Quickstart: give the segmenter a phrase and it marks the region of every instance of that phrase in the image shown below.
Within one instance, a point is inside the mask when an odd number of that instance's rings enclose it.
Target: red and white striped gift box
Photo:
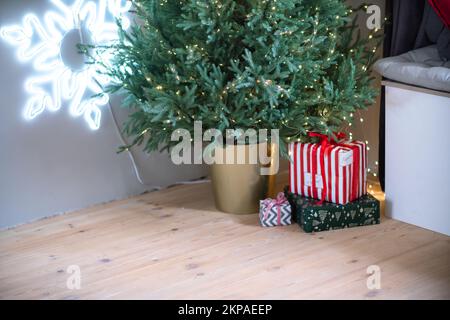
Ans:
[[[290,191],[304,196],[335,203],[344,204],[354,200],[367,193],[366,177],[367,157],[366,144],[359,141],[347,141],[339,144],[334,143],[318,144],[297,142],[289,144],[289,153],[292,159],[290,166]]]

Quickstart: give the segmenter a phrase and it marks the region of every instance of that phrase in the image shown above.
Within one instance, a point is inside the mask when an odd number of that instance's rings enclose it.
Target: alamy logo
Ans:
[[[228,129],[224,130],[225,137],[219,129],[207,129],[203,134],[202,121],[194,121],[194,137],[192,138],[189,130],[185,129],[178,129],[172,132],[171,141],[181,141],[171,149],[171,159],[174,164],[200,164],[204,163],[209,164],[260,164],[260,175],[268,175],[277,174],[279,167],[279,129],[270,129],[270,137],[268,129],[260,129],[257,131],[254,129]],[[204,147],[205,142],[209,144]],[[246,149],[242,146],[248,146]]]
[[[67,269],[67,273],[71,275],[67,278],[66,284],[67,288],[71,290],[79,290],[81,287],[81,270],[79,266],[77,265],[70,265]]]
[[[377,30],[381,28],[381,8],[377,5],[371,5],[366,7],[366,13],[370,15],[366,21],[366,25],[369,30]]]
[[[368,289],[371,290],[377,290],[381,289],[381,270],[379,266],[377,265],[370,265],[367,269],[366,271],[369,276],[366,283]]]

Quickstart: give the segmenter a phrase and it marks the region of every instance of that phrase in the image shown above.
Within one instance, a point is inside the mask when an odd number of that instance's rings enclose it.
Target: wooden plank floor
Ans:
[[[97,206],[84,210],[43,220],[0,232],[0,299],[242,299],[314,299],[318,298],[345,299],[450,299],[450,237],[390,219],[383,219],[380,225],[309,234],[303,233],[297,225],[272,228],[259,227],[257,215],[231,215],[217,212],[214,207],[209,183],[193,185],[178,186],[128,199]],[[369,265],[378,265],[381,269],[381,290],[369,290],[366,285],[367,275],[366,270]],[[81,272],[81,290],[71,290],[65,285],[69,275],[66,271],[69,265],[79,265]]]

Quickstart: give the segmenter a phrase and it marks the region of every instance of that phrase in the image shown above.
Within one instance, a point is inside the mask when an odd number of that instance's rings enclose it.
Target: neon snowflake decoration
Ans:
[[[115,19],[120,18],[125,29],[129,26],[129,19],[125,16],[131,6],[131,2],[123,0],[105,0],[91,1],[77,0],[73,1],[50,0],[56,9],[46,13],[42,20],[33,14],[25,15],[21,25],[4,26],[0,30],[0,36],[9,43],[17,47],[17,57],[22,62],[32,62],[37,75],[29,77],[25,83],[25,89],[29,94],[29,98],[25,105],[24,114],[25,119],[33,119],[46,110],[53,111],[59,110],[66,100],[70,114],[74,116],[83,116],[90,128],[94,130],[100,128],[101,112],[101,107],[108,103],[109,98],[107,94],[94,96],[102,91],[102,87],[111,80],[102,74],[99,66],[95,64],[86,64],[84,55],[80,54],[77,48],[77,43],[90,44],[107,44],[117,39],[117,27]],[[110,58],[105,56],[104,61]]]

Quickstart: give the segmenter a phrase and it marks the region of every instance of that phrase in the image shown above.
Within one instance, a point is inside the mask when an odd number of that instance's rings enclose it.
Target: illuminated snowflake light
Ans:
[[[90,128],[96,131],[100,126],[101,112],[100,107],[106,105],[109,99],[108,95],[94,96],[102,91],[102,87],[108,83],[110,79],[98,73],[99,66],[91,64],[85,64],[85,57],[79,53],[76,44],[81,43],[106,44],[117,39],[117,26],[114,20],[120,16],[124,28],[129,27],[129,21],[125,15],[131,7],[131,2],[122,0],[100,0],[96,1],[72,0],[70,5],[65,0],[49,0],[54,5],[55,10],[47,12],[41,20],[35,14],[25,14],[21,25],[4,26],[0,30],[0,36],[9,43],[17,47],[17,57],[22,62],[31,62],[37,74],[27,79],[25,83],[25,89],[30,94],[23,113],[26,119],[33,119],[46,110],[55,111],[60,109],[64,101],[68,101],[70,114],[74,116],[83,116]]]

